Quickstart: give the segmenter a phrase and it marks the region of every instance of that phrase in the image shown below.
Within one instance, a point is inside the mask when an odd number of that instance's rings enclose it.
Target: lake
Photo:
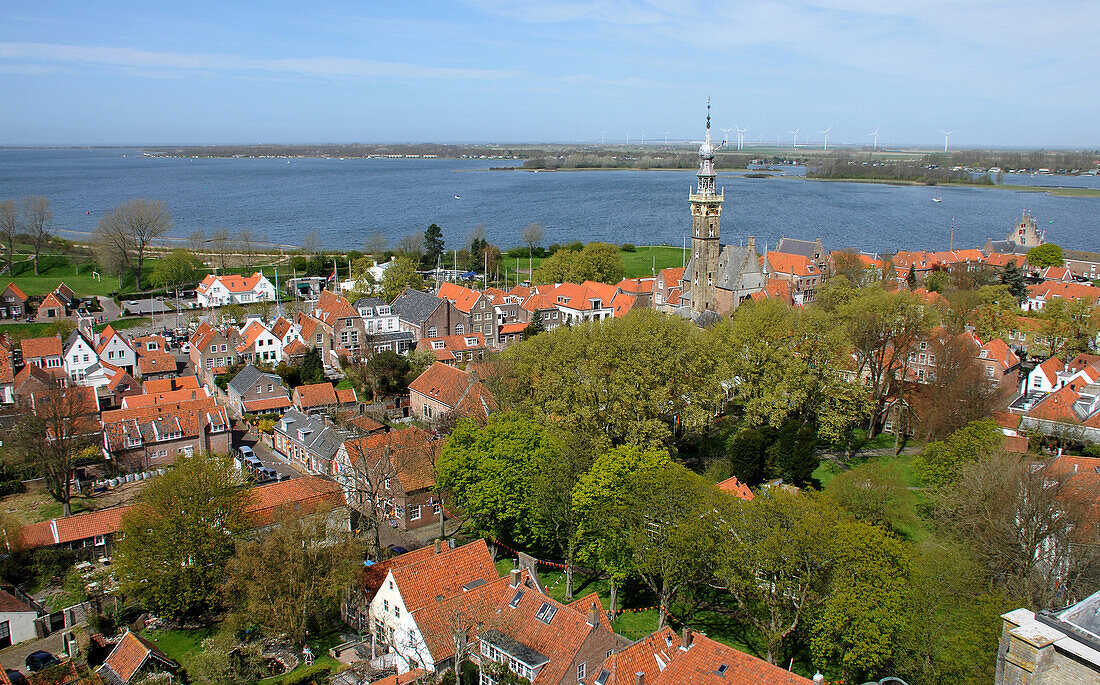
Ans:
[[[0,200],[38,193],[52,199],[55,227],[74,239],[92,230],[103,213],[125,200],[142,197],[166,201],[175,222],[173,235],[185,237],[196,229],[250,229],[264,241],[297,246],[308,231],[317,230],[326,249],[360,250],[365,236],[380,230],[394,243],[434,222],[442,227],[448,248],[463,245],[472,227],[484,224],[492,241],[506,248],[519,244],[519,234],[529,222],[542,223],[547,243],[600,240],[615,243],[680,245],[690,231],[688,193],[695,179],[693,171],[576,171],[560,172],[490,171],[488,167],[514,163],[497,160],[404,159],[240,159],[146,158],[137,150],[0,150]],[[956,247],[981,247],[989,237],[1003,240],[1022,211],[1030,210],[1051,241],[1069,248],[1100,251],[1100,198],[1060,197],[1003,188],[907,186],[808,180],[793,176],[751,180],[733,172],[719,174],[718,184],[725,189],[722,241],[734,243],[754,234],[758,245],[774,245],[781,236],[822,239],[827,249],[851,247],[877,252],[904,249],[947,249],[953,222]],[[1100,187],[1099,178],[1006,175],[1006,184]]]

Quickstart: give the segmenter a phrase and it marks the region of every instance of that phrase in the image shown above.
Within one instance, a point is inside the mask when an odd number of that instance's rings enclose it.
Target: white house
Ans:
[[[372,297],[358,299],[353,306],[364,321],[366,335],[395,332],[399,330],[399,318],[397,314],[393,313],[389,304],[379,298]]]
[[[82,384],[89,369],[98,363],[98,355],[92,343],[79,331],[74,331],[65,342],[63,357],[64,368],[66,373],[73,382]]]
[[[267,329],[260,320],[252,318],[240,331],[240,343],[237,347],[238,354],[247,361],[257,361],[272,364],[276,364],[282,360],[282,354],[283,342],[272,331]]]
[[[127,339],[114,330],[109,324],[99,335],[94,349],[100,360],[104,361],[113,366],[125,369],[128,373],[133,374],[138,359],[135,351]]]
[[[261,273],[257,272],[247,277],[236,275],[208,275],[198,286],[196,291],[198,304],[202,307],[216,307],[231,304],[248,304],[264,301],[275,301],[275,286]]]
[[[1036,366],[1028,375],[1026,392],[1039,392],[1050,393],[1062,386],[1058,378],[1064,370],[1064,365],[1057,357],[1053,357]]]
[[[6,647],[36,638],[35,621],[38,617],[36,609],[23,602],[7,591],[0,589],[0,648]]]
[[[298,324],[281,315],[273,324],[270,330],[275,337],[279,339],[284,347],[297,340],[302,340]]]

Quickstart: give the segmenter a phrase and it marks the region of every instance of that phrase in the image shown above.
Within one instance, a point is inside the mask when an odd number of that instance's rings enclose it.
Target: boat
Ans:
[[[454,195],[454,199],[459,200],[457,199],[461,199],[461,197],[457,195]]]
[[[933,199],[932,197],[932,201],[936,203],[942,202],[942,198],[938,197],[934,197]]]

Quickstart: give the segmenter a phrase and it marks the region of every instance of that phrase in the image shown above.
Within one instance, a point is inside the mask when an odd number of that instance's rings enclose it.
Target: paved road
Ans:
[[[248,433],[235,443],[235,447],[246,445],[252,448],[256,455],[263,463],[265,467],[273,468],[280,474],[280,478],[285,477],[289,479],[301,477],[303,474],[296,469],[287,459],[260,441],[254,433]]]
[[[62,636],[65,631],[60,631],[44,638],[25,642],[0,650],[0,663],[6,669],[16,669],[27,675],[27,670],[25,666],[26,658],[31,653],[41,650],[49,652],[61,658],[63,654],[63,641]]]
[[[110,322],[122,317],[122,313],[120,307],[114,302],[113,298],[102,296],[96,296],[101,307],[102,311],[99,315],[103,316],[105,321]]]

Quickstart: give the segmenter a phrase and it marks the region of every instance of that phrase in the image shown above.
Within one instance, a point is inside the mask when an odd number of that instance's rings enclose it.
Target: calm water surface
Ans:
[[[270,243],[297,245],[308,231],[318,230],[326,248],[360,249],[365,236],[379,229],[396,241],[435,222],[442,226],[448,246],[462,245],[473,225],[485,224],[491,240],[507,248],[520,243],[519,234],[529,222],[540,222],[546,230],[546,243],[572,240],[680,244],[690,230],[687,195],[695,177],[691,171],[603,171],[557,172],[489,171],[502,160],[379,160],[293,159],[187,159],[145,158],[136,150],[0,150],[0,199],[38,193],[52,198],[57,228],[77,232],[62,234],[72,238],[91,230],[105,211],[125,200],[141,197],[165,200],[174,216],[174,234],[183,238],[196,229],[250,229]],[[781,235],[823,240],[827,248],[854,247],[869,251],[928,248],[946,250],[953,222],[956,247],[982,246],[989,237],[1003,239],[1022,210],[1030,209],[1053,242],[1072,248],[1100,251],[1100,198],[1058,197],[1006,189],[907,186],[813,181],[797,178],[748,179],[737,173],[722,173],[718,182],[725,190],[722,240],[734,243],[750,235],[774,245]],[[1100,187],[1100,178],[1005,175],[1006,184]]]

